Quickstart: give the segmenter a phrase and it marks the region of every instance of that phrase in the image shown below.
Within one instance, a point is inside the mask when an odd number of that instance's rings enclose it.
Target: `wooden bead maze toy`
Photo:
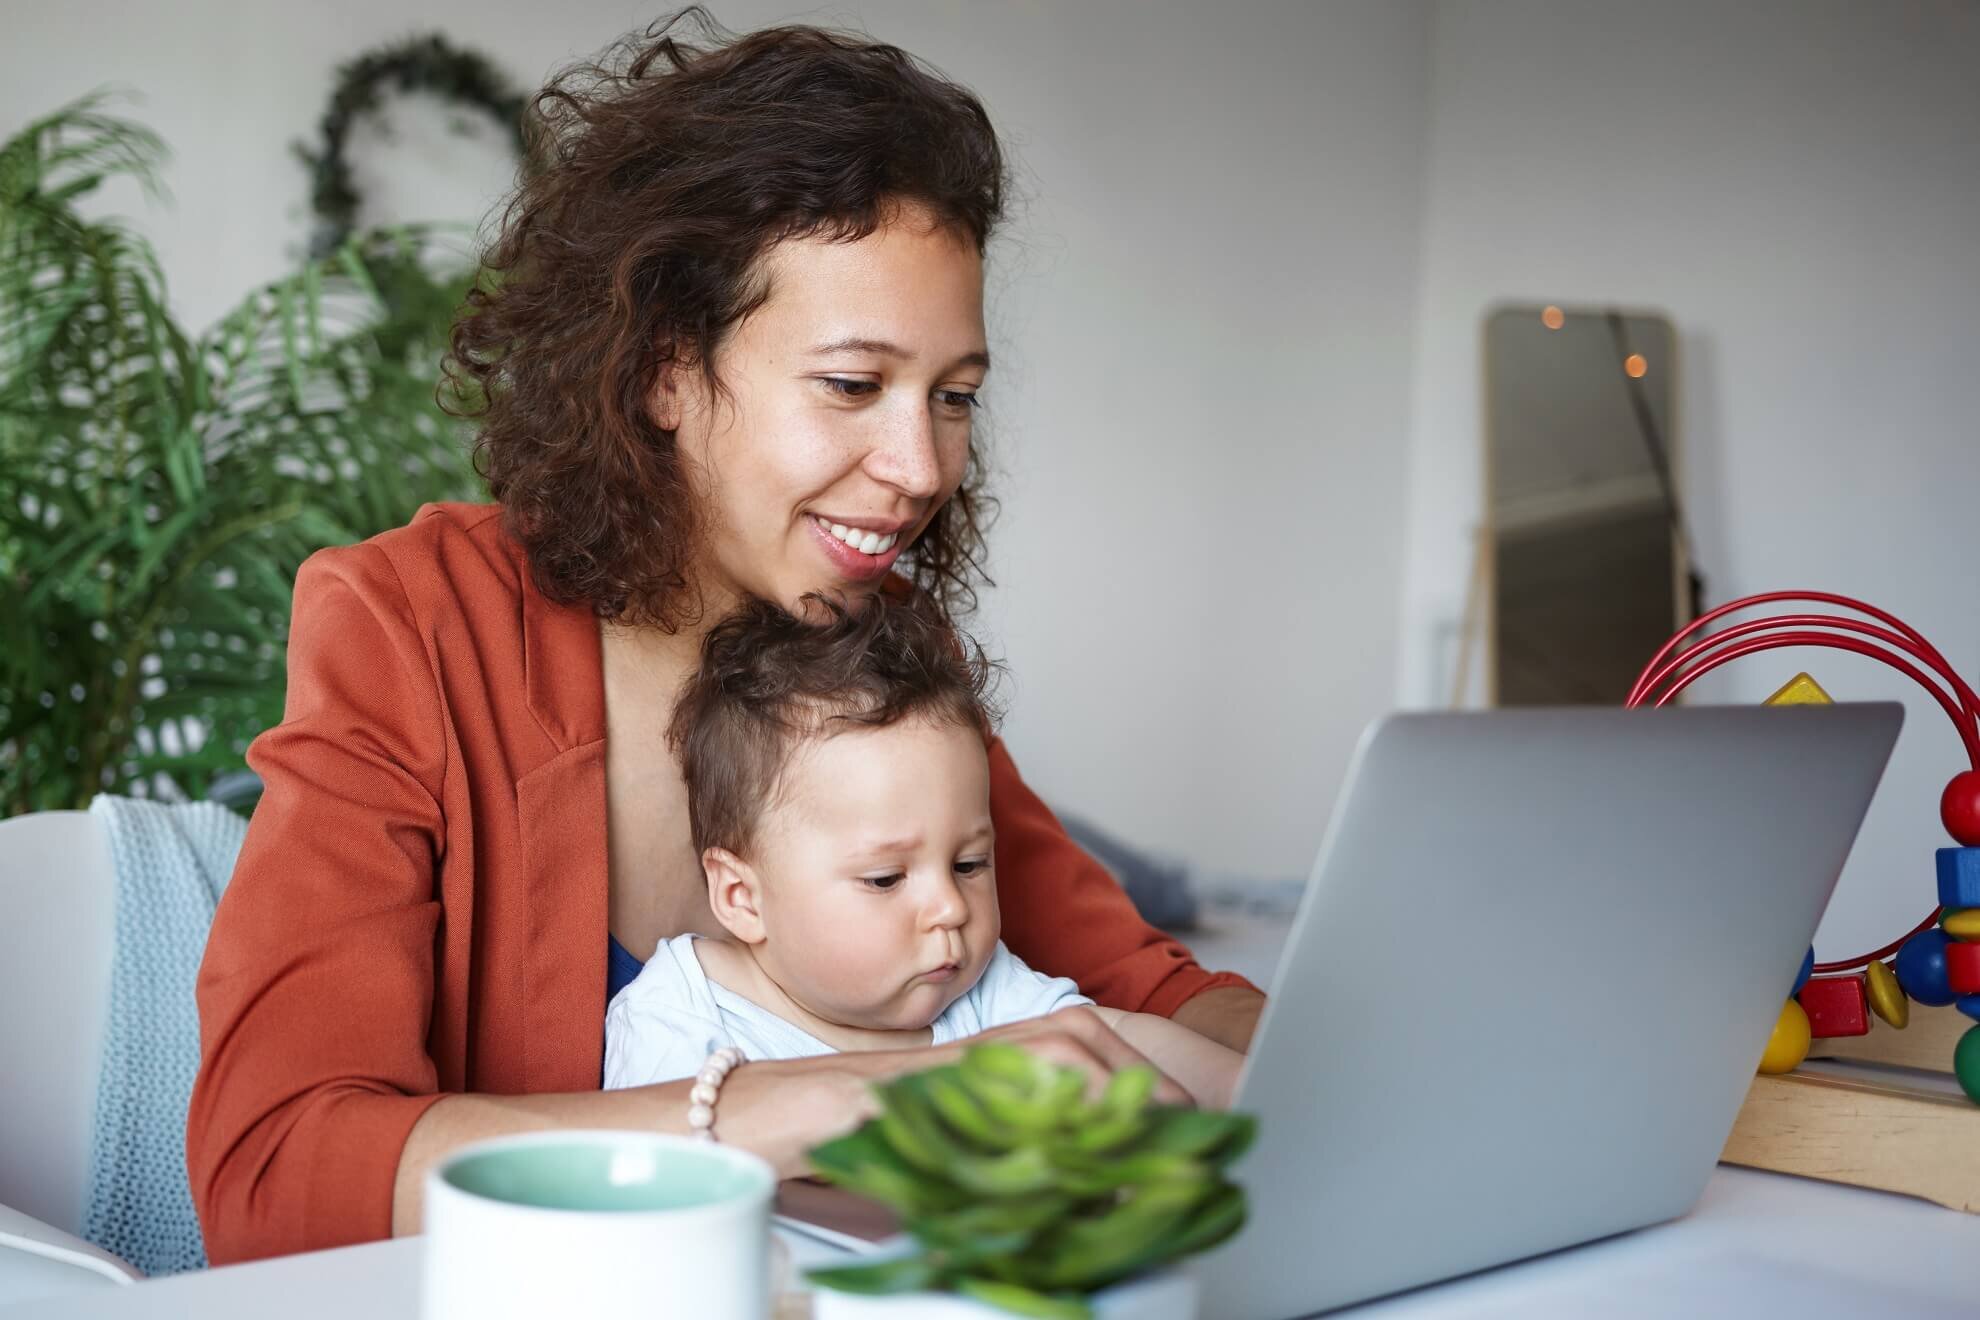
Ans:
[[[1849,597],[1819,592],[1773,592],[1739,599],[1705,613],[1665,644],[1643,670],[1625,703],[1631,707],[1667,705],[1702,675],[1741,657],[1788,647],[1827,647],[1877,659],[1930,691],[1957,731],[1968,766],[1952,776],[1940,798],[1940,820],[1956,845],[1936,850],[1936,903],[1917,926],[1876,950],[1855,957],[1819,962],[1809,949],[1759,1060],[1759,1074],[1721,1158],[1728,1162],[1912,1194],[1980,1214],[1980,1028],[1968,1019],[1980,1019],[1980,696],[1926,638],[1893,615]],[[1832,699],[1812,677],[1802,672],[1767,699],[1769,705],[1825,704]],[[1855,614],[1785,613],[1709,629],[1732,613],[1789,602],[1841,608]]]

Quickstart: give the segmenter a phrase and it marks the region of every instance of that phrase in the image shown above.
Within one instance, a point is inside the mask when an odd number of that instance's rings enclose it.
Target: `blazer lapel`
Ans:
[[[607,955],[609,871],[606,802],[604,692],[598,622],[590,610],[552,603],[537,591],[525,564],[521,562],[526,703],[558,752],[516,782],[518,821],[529,907],[528,942],[521,958],[525,986],[524,1081],[529,1092],[595,1089],[601,1079]]]

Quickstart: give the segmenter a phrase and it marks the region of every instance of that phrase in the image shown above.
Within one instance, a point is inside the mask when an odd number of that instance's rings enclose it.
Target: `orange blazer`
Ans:
[[[257,738],[247,758],[266,783],[229,887],[220,903],[197,983],[203,1056],[188,1115],[187,1156],[192,1193],[214,1264],[388,1237],[396,1167],[409,1129],[442,1094],[568,1092],[600,1086],[606,982],[608,885],[604,702],[598,622],[586,608],[557,606],[539,593],[495,506],[427,506],[407,527],[310,557],[296,579],[284,722]],[[1110,875],[1075,845],[994,741],[990,769],[1005,940],[1030,965],[1073,978],[1100,1003],[1167,1015],[1203,989],[1246,981],[1201,970],[1183,946],[1142,922]]]

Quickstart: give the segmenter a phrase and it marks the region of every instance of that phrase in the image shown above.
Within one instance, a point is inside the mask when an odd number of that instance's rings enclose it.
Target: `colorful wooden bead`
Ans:
[[[1948,983],[1945,950],[1952,942],[1942,930],[1929,928],[1911,937],[1900,949],[1895,960],[1896,973],[1903,989],[1914,1002],[1936,1007],[1950,1004],[1956,996]]]
[[[1980,908],[1980,846],[1937,849],[1936,855],[1939,904],[1945,908]]]
[[[1954,1072],[1962,1088],[1971,1099],[1980,1104],[1980,1025],[1966,1030],[1955,1048],[1954,1061]]]
[[[1801,964],[1790,992],[1790,997],[1798,995],[1811,976],[1814,964],[1814,951],[1812,945],[1807,951]]]
[[[1869,1024],[1864,975],[1812,977],[1797,999],[1809,1018],[1812,1036],[1816,1038],[1829,1038],[1865,1035],[1869,1030]]]
[[[1954,939],[1980,942],[1980,908],[1966,908],[1956,909],[1948,908],[1941,915],[1938,926]]]
[[[1812,1036],[1809,1017],[1799,1003],[1791,998],[1785,1002],[1759,1062],[1758,1071],[1764,1074],[1783,1074],[1791,1071],[1804,1060],[1810,1048]]]
[[[1765,704],[1772,706],[1803,704],[1833,704],[1833,700],[1819,684],[1808,673],[1804,672],[1797,675],[1766,699]]]
[[[1894,973],[1885,963],[1873,960],[1866,967],[1866,992],[1870,1008],[1878,1017],[1894,1028],[1903,1029],[1908,1025],[1909,1003]]]
[[[1954,1002],[1959,1012],[1971,1018],[1980,1020],[1980,995],[1971,995],[1961,997]]]
[[[1940,806],[1942,822],[1950,835],[1964,846],[1980,846],[1980,770],[1968,770],[1955,775],[1943,792]]]
[[[1948,986],[1958,996],[1980,994],[1980,943],[1956,941],[1948,943],[1945,952]]]

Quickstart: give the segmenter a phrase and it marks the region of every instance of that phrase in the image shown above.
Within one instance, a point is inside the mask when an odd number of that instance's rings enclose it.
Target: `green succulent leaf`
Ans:
[[[1165,1107],[1155,1114],[1146,1134],[1136,1145],[1140,1152],[1189,1155],[1220,1166],[1233,1162],[1249,1148],[1256,1136],[1256,1120],[1249,1115],[1178,1107]]]
[[[877,1120],[882,1135],[903,1158],[925,1172],[944,1176],[954,1161],[984,1155],[987,1148],[946,1126],[928,1094],[924,1075],[909,1075],[892,1082],[884,1094],[884,1110]]]
[[[1242,1189],[1233,1184],[1225,1184],[1214,1192],[1208,1200],[1201,1203],[1179,1234],[1164,1245],[1169,1257],[1177,1257],[1204,1252],[1220,1245],[1238,1232],[1246,1221],[1247,1207]]]
[[[1215,1178],[1207,1166],[1193,1156],[1154,1151],[1138,1151],[1120,1158],[1082,1161],[1077,1164],[1062,1158],[1058,1163],[1058,1185],[1081,1197],[1102,1196],[1124,1188],[1155,1181],[1189,1181],[1204,1182]]]
[[[986,1150],[1005,1149],[1018,1138],[1018,1130],[991,1116],[955,1068],[937,1068],[921,1075],[923,1092],[948,1126]]]
[[[1170,1256],[1167,1243],[1186,1226],[1195,1208],[1214,1190],[1214,1183],[1203,1180],[1181,1180],[1143,1185],[1127,1191],[1114,1206],[1092,1217],[1063,1223],[1038,1254],[1032,1280],[1049,1290],[1090,1290],[1112,1283]]]
[[[1066,1144],[1072,1150],[1085,1155],[1102,1155],[1133,1142],[1137,1143],[1150,1126],[1152,1116],[1138,1110],[1114,1112],[1097,1105],[1087,1120],[1076,1127],[1068,1134]]]
[[[1107,1111],[1116,1114],[1138,1113],[1149,1103],[1157,1084],[1157,1074],[1152,1067],[1141,1065],[1123,1069],[1113,1074],[1099,1104]]]
[[[844,1188],[874,1198],[903,1213],[922,1212],[951,1208],[961,1203],[960,1196],[944,1183],[917,1176],[914,1166],[895,1151],[882,1134],[878,1125],[870,1122],[851,1133],[810,1151],[812,1166],[820,1176]]]
[[[1047,1079],[1053,1066],[1018,1046],[1000,1041],[990,1041],[971,1046],[963,1055],[961,1067],[966,1077],[973,1082],[988,1080],[1002,1082],[1026,1091],[1033,1089]]]
[[[910,1217],[902,1224],[913,1237],[931,1246],[941,1248],[953,1256],[977,1259],[989,1256],[1017,1254],[1070,1210],[1074,1202],[1065,1196],[1045,1195],[1015,1199],[983,1201],[944,1213]]]
[[[1001,1196],[1023,1196],[1042,1192],[1054,1186],[1060,1175],[1047,1152],[1039,1146],[1025,1146],[996,1157],[967,1157],[954,1160],[947,1171],[948,1177],[963,1187],[979,1194]]]
[[[807,1279],[818,1286],[841,1292],[863,1295],[883,1295],[928,1290],[940,1280],[940,1273],[932,1263],[923,1257],[915,1256],[868,1263],[814,1269],[807,1272]]]

